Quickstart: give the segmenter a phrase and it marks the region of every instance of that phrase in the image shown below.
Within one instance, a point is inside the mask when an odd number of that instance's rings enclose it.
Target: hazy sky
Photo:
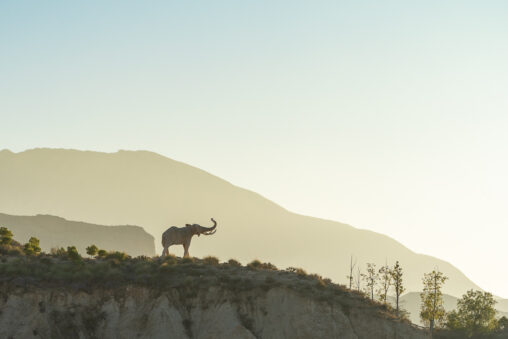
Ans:
[[[508,1],[359,1],[119,1],[47,2],[1,1],[0,10],[0,147],[18,151],[36,147],[57,147],[112,151],[120,149],[147,149],[199,167],[235,184],[255,191],[293,211],[336,220],[390,235],[411,249],[450,261],[481,286],[508,298],[507,240],[508,138]]]

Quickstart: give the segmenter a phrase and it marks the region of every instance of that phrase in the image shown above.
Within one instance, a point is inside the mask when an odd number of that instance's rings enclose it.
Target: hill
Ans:
[[[42,255],[35,257],[2,257],[0,267],[0,337],[5,338],[130,338],[134,337],[151,338],[292,338],[426,338],[426,333],[403,320],[396,319],[391,308],[376,303],[318,276],[310,276],[301,271],[279,271],[273,265],[254,262],[244,268],[235,262],[221,264],[214,258],[180,260],[172,256],[161,258],[125,258],[118,257],[89,259]]]
[[[26,243],[31,236],[37,237],[40,241],[40,245],[43,251],[49,252],[53,248],[66,247],[71,245],[76,247],[81,254],[86,253],[85,248],[92,244],[96,244],[99,248],[112,251],[116,250],[125,252],[132,256],[143,255],[153,256],[155,252],[153,237],[138,226],[105,226],[67,220],[60,217],[48,215],[24,216],[14,216],[0,213],[0,226],[6,227],[12,231],[16,240],[22,243]]]
[[[199,169],[154,153],[143,151],[122,151],[111,153],[55,149],[35,149],[17,153],[6,150],[0,152],[0,211],[12,214],[51,214],[74,220],[80,220],[100,224],[133,224],[142,226],[155,237],[158,252],[162,232],[170,226],[196,222],[207,226],[211,216],[218,221],[217,234],[210,236],[194,237],[189,253],[194,256],[215,255],[222,259],[235,258],[245,263],[255,258],[275,263],[278,267],[297,266],[328,276],[337,281],[344,282],[347,275],[350,255],[356,256],[360,265],[373,261],[379,265],[400,261],[405,273],[404,279],[408,291],[420,291],[423,273],[431,271],[437,267],[450,278],[443,292],[453,295],[461,295],[469,288],[480,288],[452,265],[436,258],[415,253],[389,237],[374,232],[358,229],[342,223],[294,214],[253,192],[241,188]],[[170,252],[182,255],[183,249],[170,247]]]

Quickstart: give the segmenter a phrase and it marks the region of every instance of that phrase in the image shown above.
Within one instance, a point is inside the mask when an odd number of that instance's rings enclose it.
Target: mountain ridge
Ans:
[[[257,193],[242,188],[200,169],[149,151],[121,151],[110,153],[43,148],[16,153],[0,152],[0,183],[5,189],[0,192],[0,207],[3,212],[14,214],[27,214],[48,213],[70,219],[102,224],[138,224],[154,236],[158,251],[160,235],[169,226],[179,226],[189,222],[207,224],[212,216],[219,222],[217,234],[209,237],[194,238],[189,253],[196,256],[215,255],[223,259],[234,257],[244,262],[257,258],[283,266],[301,266],[307,270],[329,276],[337,281],[345,282],[350,256],[354,255],[363,269],[366,262],[374,262],[382,266],[387,259],[391,265],[398,259],[405,270],[408,290],[420,290],[422,273],[433,270],[436,265],[451,278],[446,290],[449,294],[460,295],[470,288],[481,289],[450,263],[433,257],[415,253],[389,236],[338,222],[293,213]],[[181,248],[170,248],[170,252],[181,255]]]

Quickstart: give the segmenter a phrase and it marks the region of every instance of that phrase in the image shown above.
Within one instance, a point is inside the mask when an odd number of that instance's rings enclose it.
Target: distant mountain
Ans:
[[[243,262],[258,259],[271,262],[280,267],[298,266],[345,283],[351,254],[355,256],[363,270],[367,261],[381,265],[399,260],[404,270],[404,280],[408,291],[420,291],[422,274],[438,267],[450,278],[443,292],[460,297],[468,288],[480,289],[457,269],[448,263],[433,257],[417,254],[387,236],[337,222],[294,214],[253,192],[240,188],[197,168],[145,151],[122,151],[110,153],[56,149],[35,149],[19,153],[0,151],[0,211],[12,214],[50,214],[100,224],[133,224],[142,226],[155,237],[157,252],[161,250],[160,241],[162,232],[170,226],[192,222],[210,226],[210,218],[214,217],[218,222],[217,233],[211,236],[194,237],[189,253],[195,256],[214,255],[224,260],[235,258]],[[181,246],[169,250],[180,256],[183,251]],[[415,229],[414,235],[418,236],[419,230]]]
[[[420,293],[416,292],[411,292],[403,295],[400,300],[400,304],[403,309],[407,310],[410,314],[410,319],[413,323],[417,324],[422,325],[419,314],[420,314],[421,300]],[[443,295],[444,307],[447,312],[456,309],[457,305],[458,298],[450,295],[445,294]],[[503,312],[504,308],[503,306],[498,304],[496,307],[499,317],[504,316],[508,317],[508,312]],[[390,298],[391,303],[394,304],[394,298]]]
[[[145,255],[153,256],[155,252],[153,236],[145,232],[141,227],[135,226],[105,226],[66,220],[62,218],[48,215],[26,216],[14,216],[0,213],[0,226],[9,228],[14,233],[14,239],[22,243],[26,243],[31,236],[37,237],[40,241],[40,245],[43,251],[49,252],[53,247],[60,247],[75,246],[82,255],[86,253],[85,248],[93,243],[102,249],[124,251],[132,256]]]

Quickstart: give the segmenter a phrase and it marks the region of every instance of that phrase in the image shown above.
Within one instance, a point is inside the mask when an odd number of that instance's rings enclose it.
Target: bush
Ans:
[[[235,267],[239,267],[242,266],[240,262],[234,259],[229,259],[228,262],[228,264]]]
[[[13,235],[11,231],[5,227],[0,227],[0,244],[4,245],[8,245],[11,243]]]
[[[170,255],[163,257],[162,261],[168,265],[172,266],[177,264],[177,259],[175,255],[170,254]]]
[[[203,259],[203,263],[207,265],[212,265],[214,266],[219,264],[219,262],[218,258],[212,256],[208,256],[204,258]]]
[[[260,269],[273,270],[277,270],[277,267],[274,265],[270,263],[263,263],[256,259],[257,260],[254,260],[246,266],[251,269]]]
[[[187,264],[196,262],[194,261],[196,260],[192,257],[184,257],[181,261],[182,264]]]
[[[108,259],[115,259],[119,261],[124,261],[130,258],[131,257],[124,252],[114,251],[106,254],[105,258]]]
[[[39,246],[39,239],[35,238],[36,237],[32,237],[28,240],[30,241],[24,245],[24,247],[23,251],[24,251],[26,255],[37,255],[41,252],[41,248]]]
[[[107,253],[108,254],[106,250],[100,249],[99,251],[98,249],[97,255],[99,258],[103,258],[106,257]]]
[[[67,252],[64,248],[60,247],[61,248],[51,248],[50,253],[55,256],[62,257],[67,257]]]
[[[287,272],[296,273],[297,275],[302,277],[307,276],[307,272],[301,268],[289,267],[286,270]]]
[[[257,260],[254,260],[248,264],[247,265],[248,268],[253,269],[260,269],[262,265],[262,264],[259,260],[255,259]]]
[[[78,262],[82,260],[82,258],[78,252],[75,246],[71,246],[67,247],[67,257],[71,260],[75,262]]]

